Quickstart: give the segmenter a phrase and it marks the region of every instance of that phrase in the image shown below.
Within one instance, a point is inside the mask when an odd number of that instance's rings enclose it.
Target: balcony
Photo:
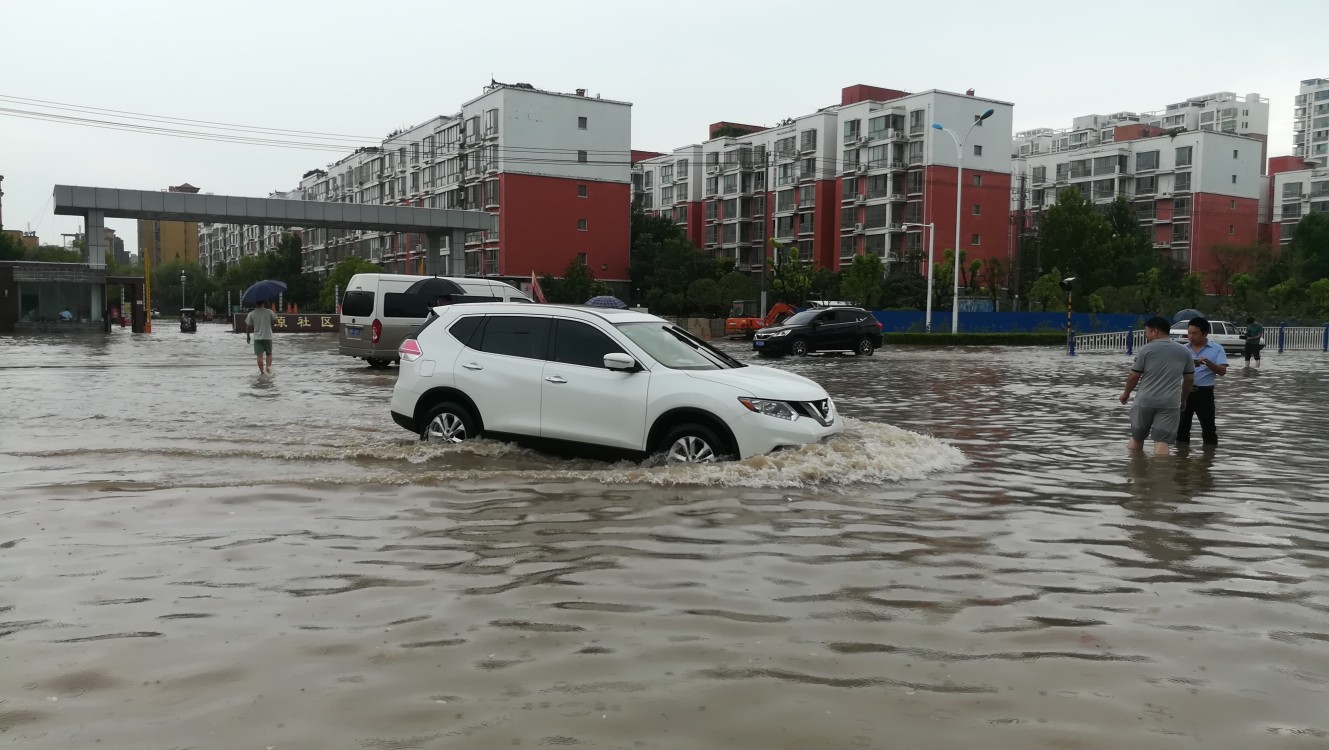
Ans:
[[[886,166],[889,171],[896,172],[904,171],[906,168],[906,164],[901,161],[891,161],[887,162]]]

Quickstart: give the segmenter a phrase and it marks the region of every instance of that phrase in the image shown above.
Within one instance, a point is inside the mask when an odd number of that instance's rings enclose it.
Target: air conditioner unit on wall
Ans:
[[[864,225],[861,223],[854,223],[854,232],[864,232]]]
[[[861,174],[868,172],[868,165],[861,163],[857,166],[856,171]]]

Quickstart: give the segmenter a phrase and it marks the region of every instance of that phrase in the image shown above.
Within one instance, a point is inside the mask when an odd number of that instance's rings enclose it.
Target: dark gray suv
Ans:
[[[883,327],[870,312],[862,308],[837,306],[830,308],[815,308],[798,312],[778,325],[758,330],[753,339],[754,350],[761,356],[803,356],[811,352],[838,351],[850,351],[863,356],[871,356],[883,343]]]

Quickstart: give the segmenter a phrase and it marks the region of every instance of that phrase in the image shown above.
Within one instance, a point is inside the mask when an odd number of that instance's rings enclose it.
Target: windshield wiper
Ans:
[[[732,368],[739,368],[747,366],[704,341],[696,339],[684,331],[672,326],[665,326],[664,329],[678,340],[705,354],[707,354]]]

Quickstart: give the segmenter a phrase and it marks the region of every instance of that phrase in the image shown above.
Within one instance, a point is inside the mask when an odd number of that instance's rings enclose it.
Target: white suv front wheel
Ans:
[[[696,424],[684,424],[670,430],[660,443],[668,463],[710,463],[718,461],[727,453],[726,447],[713,431],[706,427]]]
[[[458,443],[479,437],[474,418],[465,407],[454,402],[442,402],[429,411],[425,419],[421,434],[421,441],[445,443]]]

